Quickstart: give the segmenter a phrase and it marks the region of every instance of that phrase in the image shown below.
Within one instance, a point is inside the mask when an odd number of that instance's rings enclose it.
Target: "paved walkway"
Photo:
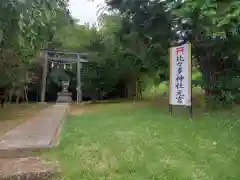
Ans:
[[[0,157],[2,157],[1,152],[6,151],[25,149],[39,149],[46,148],[54,146],[58,133],[62,120],[64,117],[68,108],[68,104],[62,103],[64,104],[57,104],[50,107],[42,111],[31,120],[28,121],[24,123],[7,133],[1,137],[0,136]]]
[[[56,104],[43,110],[32,119],[22,124],[4,135],[0,139],[0,179],[3,180],[17,180],[21,179],[28,180],[44,180],[51,179],[58,175],[59,171],[57,163],[52,163],[46,162],[37,157],[32,157],[34,156],[33,152],[47,148],[53,147],[57,145],[61,127],[62,122],[64,119],[68,109],[68,103],[63,103],[61,104]]]

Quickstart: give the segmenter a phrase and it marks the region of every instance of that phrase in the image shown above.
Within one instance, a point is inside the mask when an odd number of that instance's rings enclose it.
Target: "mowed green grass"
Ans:
[[[80,116],[71,116],[66,121],[63,132],[61,142],[58,148],[43,154],[45,158],[59,161],[61,166],[62,178],[68,180],[172,180],[240,180],[240,115],[232,111],[220,112],[201,114],[192,121],[189,121],[187,114],[175,111],[175,117],[170,117],[167,111],[167,106],[152,106],[151,103],[142,104],[126,103],[119,104],[112,104],[98,105],[90,111],[85,113]],[[184,112],[183,108],[180,112]]]

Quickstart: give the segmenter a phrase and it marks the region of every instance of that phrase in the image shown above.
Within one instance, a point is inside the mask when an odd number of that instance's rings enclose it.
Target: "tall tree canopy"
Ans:
[[[14,0],[10,1],[4,0],[0,2],[0,24],[0,41],[1,45],[0,50],[1,60],[0,67],[8,70],[0,73],[0,86],[11,86],[15,84],[25,82],[25,70],[35,64],[33,62],[41,47],[59,48],[80,51],[88,53],[89,63],[84,65],[83,72],[84,92],[93,98],[101,98],[115,94],[131,97],[141,97],[141,92],[143,88],[143,77],[147,76],[153,79],[156,85],[163,81],[169,81],[169,48],[177,44],[188,41],[192,44],[193,60],[194,69],[202,74],[201,79],[195,82],[204,89],[210,102],[214,101],[233,102],[240,98],[239,62],[240,40],[239,30],[240,18],[240,8],[238,0],[230,0],[226,3],[212,0],[187,0],[183,1],[169,0],[162,1],[158,0],[106,0],[107,10],[100,16],[99,26],[80,25],[70,16],[66,0],[28,0],[22,1]],[[72,71],[76,71],[76,66]]]
[[[2,0],[0,3],[0,67],[0,87],[10,92],[10,100],[15,90],[16,91],[22,91],[22,89],[27,89],[27,84],[37,77],[28,71],[33,68],[39,56],[40,49],[46,46],[48,42],[51,43],[58,27],[71,23],[72,19],[69,13],[66,0],[27,0],[23,1],[15,0],[7,1],[9,0]]]
[[[239,76],[239,63],[238,59],[239,53],[239,44],[240,40],[239,29],[240,20],[239,18],[240,8],[238,0],[231,0],[227,2],[212,1],[206,0],[191,0],[181,1],[169,0],[165,1],[151,0],[145,0],[141,1],[137,0],[108,0],[107,3],[110,8],[118,11],[121,15],[123,24],[122,27],[126,30],[126,34],[130,35],[134,32],[132,40],[137,44],[133,45],[132,51],[139,57],[145,57],[146,63],[149,63],[152,67],[156,66],[166,76],[166,72],[167,66],[164,66],[164,58],[158,59],[168,55],[167,50],[170,46],[182,41],[188,41],[192,43],[194,64],[202,73],[203,80],[199,84],[205,89],[208,96],[216,100],[231,102],[239,97],[239,89],[240,85]],[[159,47],[156,54],[148,47],[155,47]],[[146,54],[151,56],[149,60],[146,55]],[[143,46],[143,50],[139,49],[136,49]],[[129,44],[124,46],[129,48]],[[169,59],[166,56],[165,61]]]

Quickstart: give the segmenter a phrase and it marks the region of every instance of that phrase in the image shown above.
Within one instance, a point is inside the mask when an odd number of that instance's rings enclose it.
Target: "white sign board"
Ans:
[[[191,106],[191,54],[191,44],[186,43],[186,44],[179,46],[170,48],[170,85],[169,89],[170,93],[170,102],[168,102],[172,105],[187,106]]]

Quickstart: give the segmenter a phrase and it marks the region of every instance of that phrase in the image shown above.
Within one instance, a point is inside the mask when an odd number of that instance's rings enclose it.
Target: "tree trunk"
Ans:
[[[208,85],[204,87],[205,91],[205,94],[208,95],[214,92],[213,91],[213,90],[216,83],[217,78],[216,77],[214,74],[214,72],[216,68],[211,55],[211,52],[207,50],[207,53],[206,51],[205,56],[200,57],[199,60],[200,68],[203,75],[204,81],[205,81],[205,85]]]
[[[138,79],[137,77],[135,84],[135,95],[136,99],[139,99],[139,86]]]
[[[24,94],[26,102],[27,104],[28,102],[28,85],[25,85],[24,88]]]
[[[5,97],[5,89],[4,88],[0,88],[0,100],[1,108],[4,108],[5,99],[4,95]]]
[[[12,101],[13,93],[14,92],[14,88],[11,88],[9,92],[9,99],[8,103],[9,105]]]
[[[141,84],[139,80],[139,77],[138,79],[137,77],[136,82],[135,89],[136,87],[135,91],[136,95],[136,99],[142,99],[142,97],[141,93],[142,95],[141,90]]]
[[[19,104],[21,94],[20,89],[17,89],[16,92],[16,104]]]
[[[5,104],[4,98],[0,97],[1,104],[1,108],[4,108]]]
[[[16,104],[19,104],[20,97],[21,96],[17,95],[16,100]]]
[[[6,107],[5,106],[6,98],[6,94],[4,94],[0,96],[1,109],[2,108]]]
[[[133,90],[132,85],[133,84],[129,83],[128,82],[127,89],[128,98],[133,98]]]
[[[142,87],[142,85],[140,81],[139,84],[139,96],[140,100],[143,100]]]

